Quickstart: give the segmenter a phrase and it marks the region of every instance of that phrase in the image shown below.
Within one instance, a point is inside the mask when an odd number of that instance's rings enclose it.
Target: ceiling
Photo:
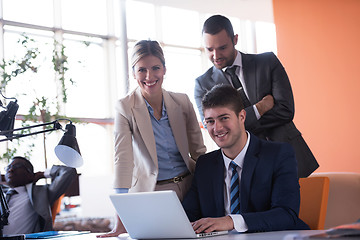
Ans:
[[[273,11],[272,0],[210,0],[137,0],[139,1],[148,2],[157,5],[175,7],[184,9],[193,10],[206,14],[220,14],[225,15],[228,17],[236,17],[242,19],[248,19],[254,21],[260,21],[273,22]]]

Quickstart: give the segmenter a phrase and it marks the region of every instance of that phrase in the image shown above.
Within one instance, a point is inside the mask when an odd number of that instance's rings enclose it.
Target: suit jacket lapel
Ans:
[[[132,107],[132,111],[140,133],[147,149],[157,168],[158,166],[156,151],[156,146],[155,139],[149,113],[144,99],[141,93],[140,89],[139,87],[134,95],[135,99],[134,100],[134,106]]]
[[[240,197],[240,212],[246,212],[246,211],[248,204],[250,195],[251,185],[253,174],[259,159],[258,160],[259,144],[259,140],[255,136],[251,134],[249,146],[245,156],[243,168],[241,175]]]
[[[216,170],[214,176],[214,178],[212,178],[213,184],[213,188],[216,206],[216,212],[218,216],[222,216],[224,213],[225,208],[224,205],[224,167],[225,169],[223,157],[220,148],[217,153],[216,162],[215,161],[214,167]],[[221,193],[223,194],[218,194]]]
[[[253,104],[257,102],[256,89],[256,67],[255,62],[251,56],[247,54],[241,53],[242,60],[243,74],[244,79],[246,86],[247,91],[250,102]]]
[[[214,86],[216,84],[225,84],[229,85],[230,83],[224,75],[223,71],[213,66],[213,72],[211,77],[213,82],[214,83],[209,83],[210,86]]]
[[[32,183],[30,184],[25,185],[27,193],[29,197],[31,204],[34,205],[33,201],[34,201],[32,194],[33,183],[32,185]],[[36,198],[36,196],[33,197]]]

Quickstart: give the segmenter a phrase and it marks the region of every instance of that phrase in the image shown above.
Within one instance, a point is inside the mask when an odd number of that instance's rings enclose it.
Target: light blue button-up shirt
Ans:
[[[177,147],[172,131],[166,110],[164,102],[162,104],[162,115],[159,121],[154,117],[154,111],[148,102],[144,99],[148,109],[150,116],[151,121],[156,144],[156,149],[158,161],[159,174],[157,180],[161,180],[170,179],[188,171],[187,167]],[[128,192],[128,188],[117,188],[116,191],[118,193],[124,193]]]
[[[164,102],[163,101],[162,108],[162,117],[158,120],[155,118],[153,109],[145,99],[147,105],[150,116],[151,121],[156,144],[156,149],[158,160],[158,165],[159,169],[158,180],[163,180],[172,178],[178,176],[187,171],[187,167],[177,147],[172,131],[166,110]]]

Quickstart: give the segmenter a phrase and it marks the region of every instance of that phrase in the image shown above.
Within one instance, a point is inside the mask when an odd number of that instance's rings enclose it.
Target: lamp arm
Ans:
[[[63,129],[58,120],[54,120],[56,121],[51,122],[34,125],[26,127],[9,130],[0,132],[0,135],[5,135],[9,133],[13,133],[15,131],[19,131],[38,127],[45,126],[53,124],[53,128],[39,131],[31,133],[25,134],[13,134],[13,136],[8,137],[4,139],[1,139],[0,142],[16,139],[20,138],[37,134],[42,133],[48,132],[60,129]]]

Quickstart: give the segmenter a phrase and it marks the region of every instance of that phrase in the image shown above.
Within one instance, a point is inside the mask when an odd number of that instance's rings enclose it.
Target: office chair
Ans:
[[[299,218],[309,225],[311,230],[319,230],[324,229],[327,208],[329,189],[329,177],[311,177],[307,178],[299,178],[300,190],[300,205]]]
[[[62,195],[55,201],[51,207],[52,219],[52,220],[53,226],[55,221],[56,216],[61,210],[61,204],[63,197],[64,199],[65,194]]]
[[[324,228],[327,229],[340,225],[352,223],[357,221],[360,217],[360,173],[350,172],[320,172],[311,174],[310,177],[328,177],[330,181],[329,194],[325,224]]]

